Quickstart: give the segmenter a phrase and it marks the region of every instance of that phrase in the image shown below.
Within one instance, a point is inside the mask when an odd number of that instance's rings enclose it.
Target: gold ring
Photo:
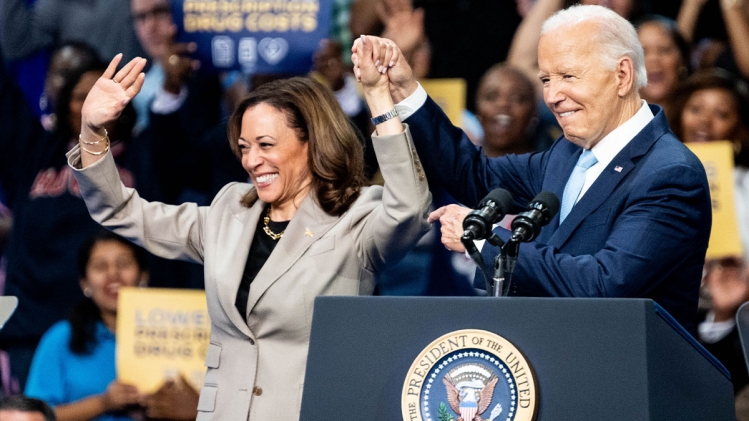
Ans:
[[[168,59],[168,63],[171,65],[177,65],[177,64],[179,60],[179,56],[176,54],[172,54]]]
[[[120,82],[116,81],[114,77],[111,79],[114,83],[118,83]]]

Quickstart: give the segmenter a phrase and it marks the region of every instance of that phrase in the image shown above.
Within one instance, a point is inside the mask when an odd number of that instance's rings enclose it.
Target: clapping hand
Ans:
[[[102,397],[105,412],[122,410],[131,405],[141,404],[143,397],[135,386],[122,383],[117,380],[113,380],[108,386]]]

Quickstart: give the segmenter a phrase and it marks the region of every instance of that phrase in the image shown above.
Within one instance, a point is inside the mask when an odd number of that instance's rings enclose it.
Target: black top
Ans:
[[[264,216],[259,219],[248,255],[248,257],[242,278],[236,298],[235,305],[243,318],[246,318],[247,307],[250,285],[265,263],[273,250],[280,239],[274,240],[264,232]],[[275,233],[280,233],[285,230],[288,225],[289,221],[277,222],[269,220],[269,229]]]

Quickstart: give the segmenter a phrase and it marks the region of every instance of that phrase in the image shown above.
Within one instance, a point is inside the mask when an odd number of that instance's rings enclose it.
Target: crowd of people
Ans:
[[[293,419],[299,413],[313,300],[317,295],[477,295],[483,283],[459,240],[464,215],[495,186],[511,190],[518,213],[543,189],[559,193],[564,213],[541,232],[537,243],[524,244],[510,295],[651,297],[664,307],[730,370],[738,402],[749,402],[749,378],[733,316],[749,296],[749,49],[749,1],[685,0],[678,4],[645,0],[581,1],[608,8],[575,8],[568,0],[338,0],[334,8],[336,25],[312,58],[313,67],[291,75],[208,72],[192,54],[197,46],[179,42],[169,0],[96,1],[71,5],[61,0],[1,0],[0,5],[0,128],[0,245],[3,294],[19,297],[19,309],[0,332],[2,395],[24,394],[48,402],[53,412],[33,401],[9,401],[9,410],[34,411],[62,420],[113,419]],[[177,378],[149,396],[117,380],[114,359],[118,287],[122,286],[205,288],[212,325],[212,344],[222,361],[207,361],[206,386],[199,392]],[[734,198],[743,253],[706,262],[704,257],[710,230],[710,200],[703,168],[681,143],[729,141],[734,152]],[[467,99],[458,130],[416,81],[453,76],[467,80]],[[565,205],[572,164],[589,151],[596,157],[572,201]],[[487,262],[500,251],[488,244],[481,249]],[[240,399],[224,390],[239,388],[255,392]],[[499,226],[510,227],[511,215]]]

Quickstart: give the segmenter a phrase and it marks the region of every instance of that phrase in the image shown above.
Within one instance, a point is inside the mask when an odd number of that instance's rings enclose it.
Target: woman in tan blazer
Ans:
[[[83,104],[83,126],[79,145],[67,154],[92,217],[104,226],[141,245],[158,256],[204,263],[208,306],[212,324],[211,339],[206,358],[207,371],[198,407],[198,420],[293,420],[299,417],[314,300],[315,296],[371,294],[375,273],[398,261],[428,229],[426,218],[431,198],[407,128],[396,115],[385,77],[372,62],[372,43],[364,43],[361,79],[376,129],[372,140],[386,186],[364,186],[362,148],[333,95],[320,84],[308,78],[294,78],[263,85],[247,97],[230,119],[229,140],[253,183],[232,183],[223,188],[208,208],[189,204],[170,206],[141,199],[136,191],[122,186],[111,157],[105,128],[142,87],[144,59],[135,59],[114,74],[120,57],[115,58]],[[397,60],[391,47],[385,46],[392,61]]]

